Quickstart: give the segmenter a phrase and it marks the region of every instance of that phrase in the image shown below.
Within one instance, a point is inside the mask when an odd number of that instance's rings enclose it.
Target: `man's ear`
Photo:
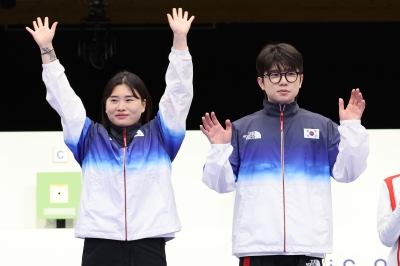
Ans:
[[[264,90],[263,78],[259,77],[257,78],[257,82],[261,89]]]
[[[300,82],[299,86],[300,84],[299,88],[301,88],[302,84],[302,83],[304,80],[304,74],[301,74],[300,77]]]

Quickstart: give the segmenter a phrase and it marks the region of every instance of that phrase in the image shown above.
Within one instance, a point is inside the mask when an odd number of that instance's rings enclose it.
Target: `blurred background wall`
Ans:
[[[363,117],[363,124],[368,128],[400,128],[396,95],[399,88],[399,71],[400,46],[396,40],[400,29],[400,2],[393,0],[332,0],[318,1],[314,0],[258,1],[252,0],[154,1],[116,0],[111,1],[89,0],[1,0],[0,19],[0,111],[3,115],[0,131],[44,131],[61,129],[59,117],[45,101],[45,88],[41,78],[41,60],[38,47],[26,29],[38,17],[48,16],[51,22],[58,21],[59,25],[53,42],[57,56],[65,68],[70,83],[85,105],[89,117],[100,122],[100,103],[103,90],[108,80],[120,70],[128,70],[140,76],[148,87],[155,103],[159,101],[165,87],[164,75],[168,64],[168,54],[172,45],[172,34],[165,15],[174,7],[181,7],[196,17],[188,36],[188,42],[194,65],[194,97],[187,123],[188,129],[197,129],[205,112],[215,111],[220,120],[230,119],[234,120],[261,109],[264,96],[256,82],[255,59],[262,47],[271,42],[287,42],[293,45],[303,54],[305,79],[298,98],[300,107],[319,113],[338,123],[338,98],[343,97],[347,103],[352,88],[360,88],[367,102],[367,107]]]

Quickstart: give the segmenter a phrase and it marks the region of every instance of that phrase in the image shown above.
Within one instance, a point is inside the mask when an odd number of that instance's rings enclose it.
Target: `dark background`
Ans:
[[[255,67],[256,56],[263,46],[270,42],[286,42],[292,44],[302,53],[304,61],[304,81],[299,94],[298,102],[301,107],[328,117],[338,123],[338,98],[342,97],[347,105],[351,89],[360,88],[367,103],[361,123],[368,129],[377,129],[400,128],[399,110],[398,105],[400,44],[396,37],[400,30],[400,22],[388,22],[386,23],[273,23],[193,24],[188,36],[188,43],[194,66],[194,97],[187,121],[187,130],[197,130],[201,122],[201,117],[206,112],[215,111],[220,121],[227,119],[234,120],[261,109],[264,96],[256,81],[257,75]],[[119,25],[112,28],[112,35],[117,39],[117,53],[106,64],[102,70],[96,69],[78,55],[78,41],[80,37],[78,26],[58,27],[53,43],[58,58],[66,70],[66,74],[72,87],[84,103],[88,117],[100,123],[102,92],[109,79],[120,70],[128,70],[140,76],[144,81],[152,95],[155,115],[158,108],[157,104],[165,88],[164,76],[168,63],[168,55],[172,45],[172,33],[167,24],[161,25]],[[61,130],[60,118],[45,100],[46,90],[41,78],[42,67],[39,49],[30,34],[21,26],[0,28],[0,109],[2,120],[0,124],[0,131],[54,131]]]

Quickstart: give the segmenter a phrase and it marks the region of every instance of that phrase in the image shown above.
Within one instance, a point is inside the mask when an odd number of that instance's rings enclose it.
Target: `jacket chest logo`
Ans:
[[[312,129],[304,128],[304,138],[319,139],[319,129]]]
[[[139,129],[134,137],[137,137],[144,136],[143,132],[140,130]]]
[[[248,134],[247,135],[243,135],[243,138],[247,139],[245,140],[254,139],[261,139],[261,135],[260,132],[256,131],[251,131],[253,132],[248,132]]]

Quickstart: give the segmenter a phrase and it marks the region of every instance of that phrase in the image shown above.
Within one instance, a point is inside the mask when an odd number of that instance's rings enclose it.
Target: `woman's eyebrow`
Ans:
[[[119,98],[119,96],[114,95],[110,95],[109,98]],[[133,95],[130,95],[122,96],[126,98],[131,97],[135,97],[135,95],[131,94]]]

